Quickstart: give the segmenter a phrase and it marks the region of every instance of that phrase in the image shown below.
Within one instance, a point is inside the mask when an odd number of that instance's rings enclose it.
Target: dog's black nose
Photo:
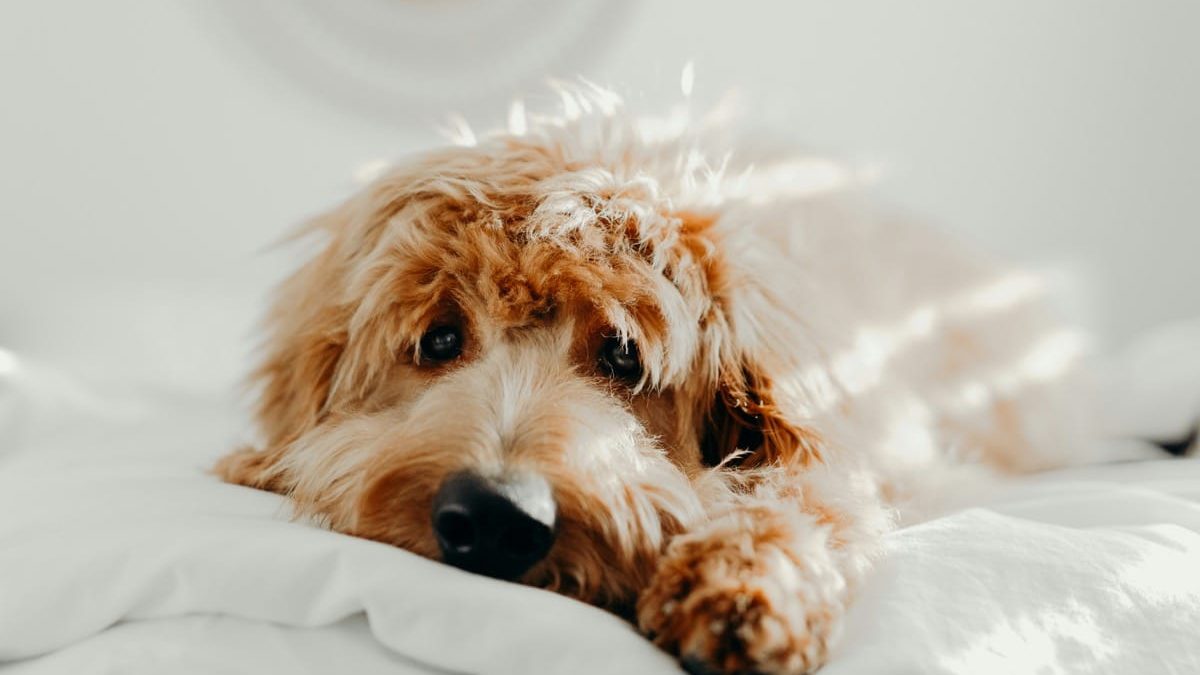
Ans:
[[[445,562],[468,571],[506,580],[517,579],[548,553],[554,538],[555,505],[549,486],[541,476],[530,474],[503,480],[490,480],[468,470],[450,475],[444,480],[434,500],[432,513],[433,527]]]

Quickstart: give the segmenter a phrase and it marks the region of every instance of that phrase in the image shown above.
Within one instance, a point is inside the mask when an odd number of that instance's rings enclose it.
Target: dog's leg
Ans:
[[[811,672],[822,664],[840,623],[854,582],[866,569],[882,532],[890,526],[891,518],[868,486],[836,480],[834,473],[820,469],[810,474],[778,467],[759,472],[754,488],[732,493],[697,527],[676,537],[667,548],[648,588],[641,594],[638,605],[638,626],[662,648],[677,655],[692,672],[793,674]]]

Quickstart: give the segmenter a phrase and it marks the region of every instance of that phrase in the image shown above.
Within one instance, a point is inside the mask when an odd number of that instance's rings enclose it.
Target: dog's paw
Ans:
[[[751,531],[683,535],[668,548],[649,587],[643,591],[638,603],[638,627],[662,649],[677,655],[690,673],[752,673],[787,675],[811,672],[822,665],[845,605],[845,582],[833,565],[824,543],[793,548],[794,540],[764,542]]]

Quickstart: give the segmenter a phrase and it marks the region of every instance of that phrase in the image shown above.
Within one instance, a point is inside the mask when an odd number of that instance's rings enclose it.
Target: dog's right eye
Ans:
[[[442,362],[453,360],[461,355],[463,347],[463,340],[460,330],[453,326],[440,326],[430,330],[422,336],[420,344],[421,361]]]
[[[617,379],[633,382],[639,379],[642,373],[642,368],[636,344],[631,340],[624,341],[614,337],[606,339],[601,349],[599,357],[601,368],[611,376]]]

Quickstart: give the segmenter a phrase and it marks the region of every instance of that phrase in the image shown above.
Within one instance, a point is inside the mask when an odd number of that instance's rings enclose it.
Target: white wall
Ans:
[[[544,58],[544,72],[559,74],[562,63],[649,101],[676,100],[679,67],[690,58],[696,62],[698,99],[714,99],[732,85],[740,88],[766,118],[820,147],[884,163],[886,196],[1000,253],[1038,264],[1069,264],[1086,272],[1101,309],[1103,333],[1116,342],[1165,319],[1200,315],[1200,206],[1192,194],[1200,181],[1200,40],[1200,2],[1177,1],[1071,0],[762,2],[678,2],[616,3],[601,17],[588,16],[587,49],[569,59]],[[264,290],[288,266],[287,256],[261,252],[285,228],[346,193],[360,164],[434,142],[428,109],[397,115],[289,71],[287,58],[255,46],[278,38],[245,21],[244,3],[188,1],[25,2],[0,4],[0,344],[95,369],[118,367],[148,378],[219,387],[237,373]],[[500,119],[506,99],[490,105],[462,104],[474,120]],[[471,54],[480,41],[457,45],[451,33],[445,43]]]

